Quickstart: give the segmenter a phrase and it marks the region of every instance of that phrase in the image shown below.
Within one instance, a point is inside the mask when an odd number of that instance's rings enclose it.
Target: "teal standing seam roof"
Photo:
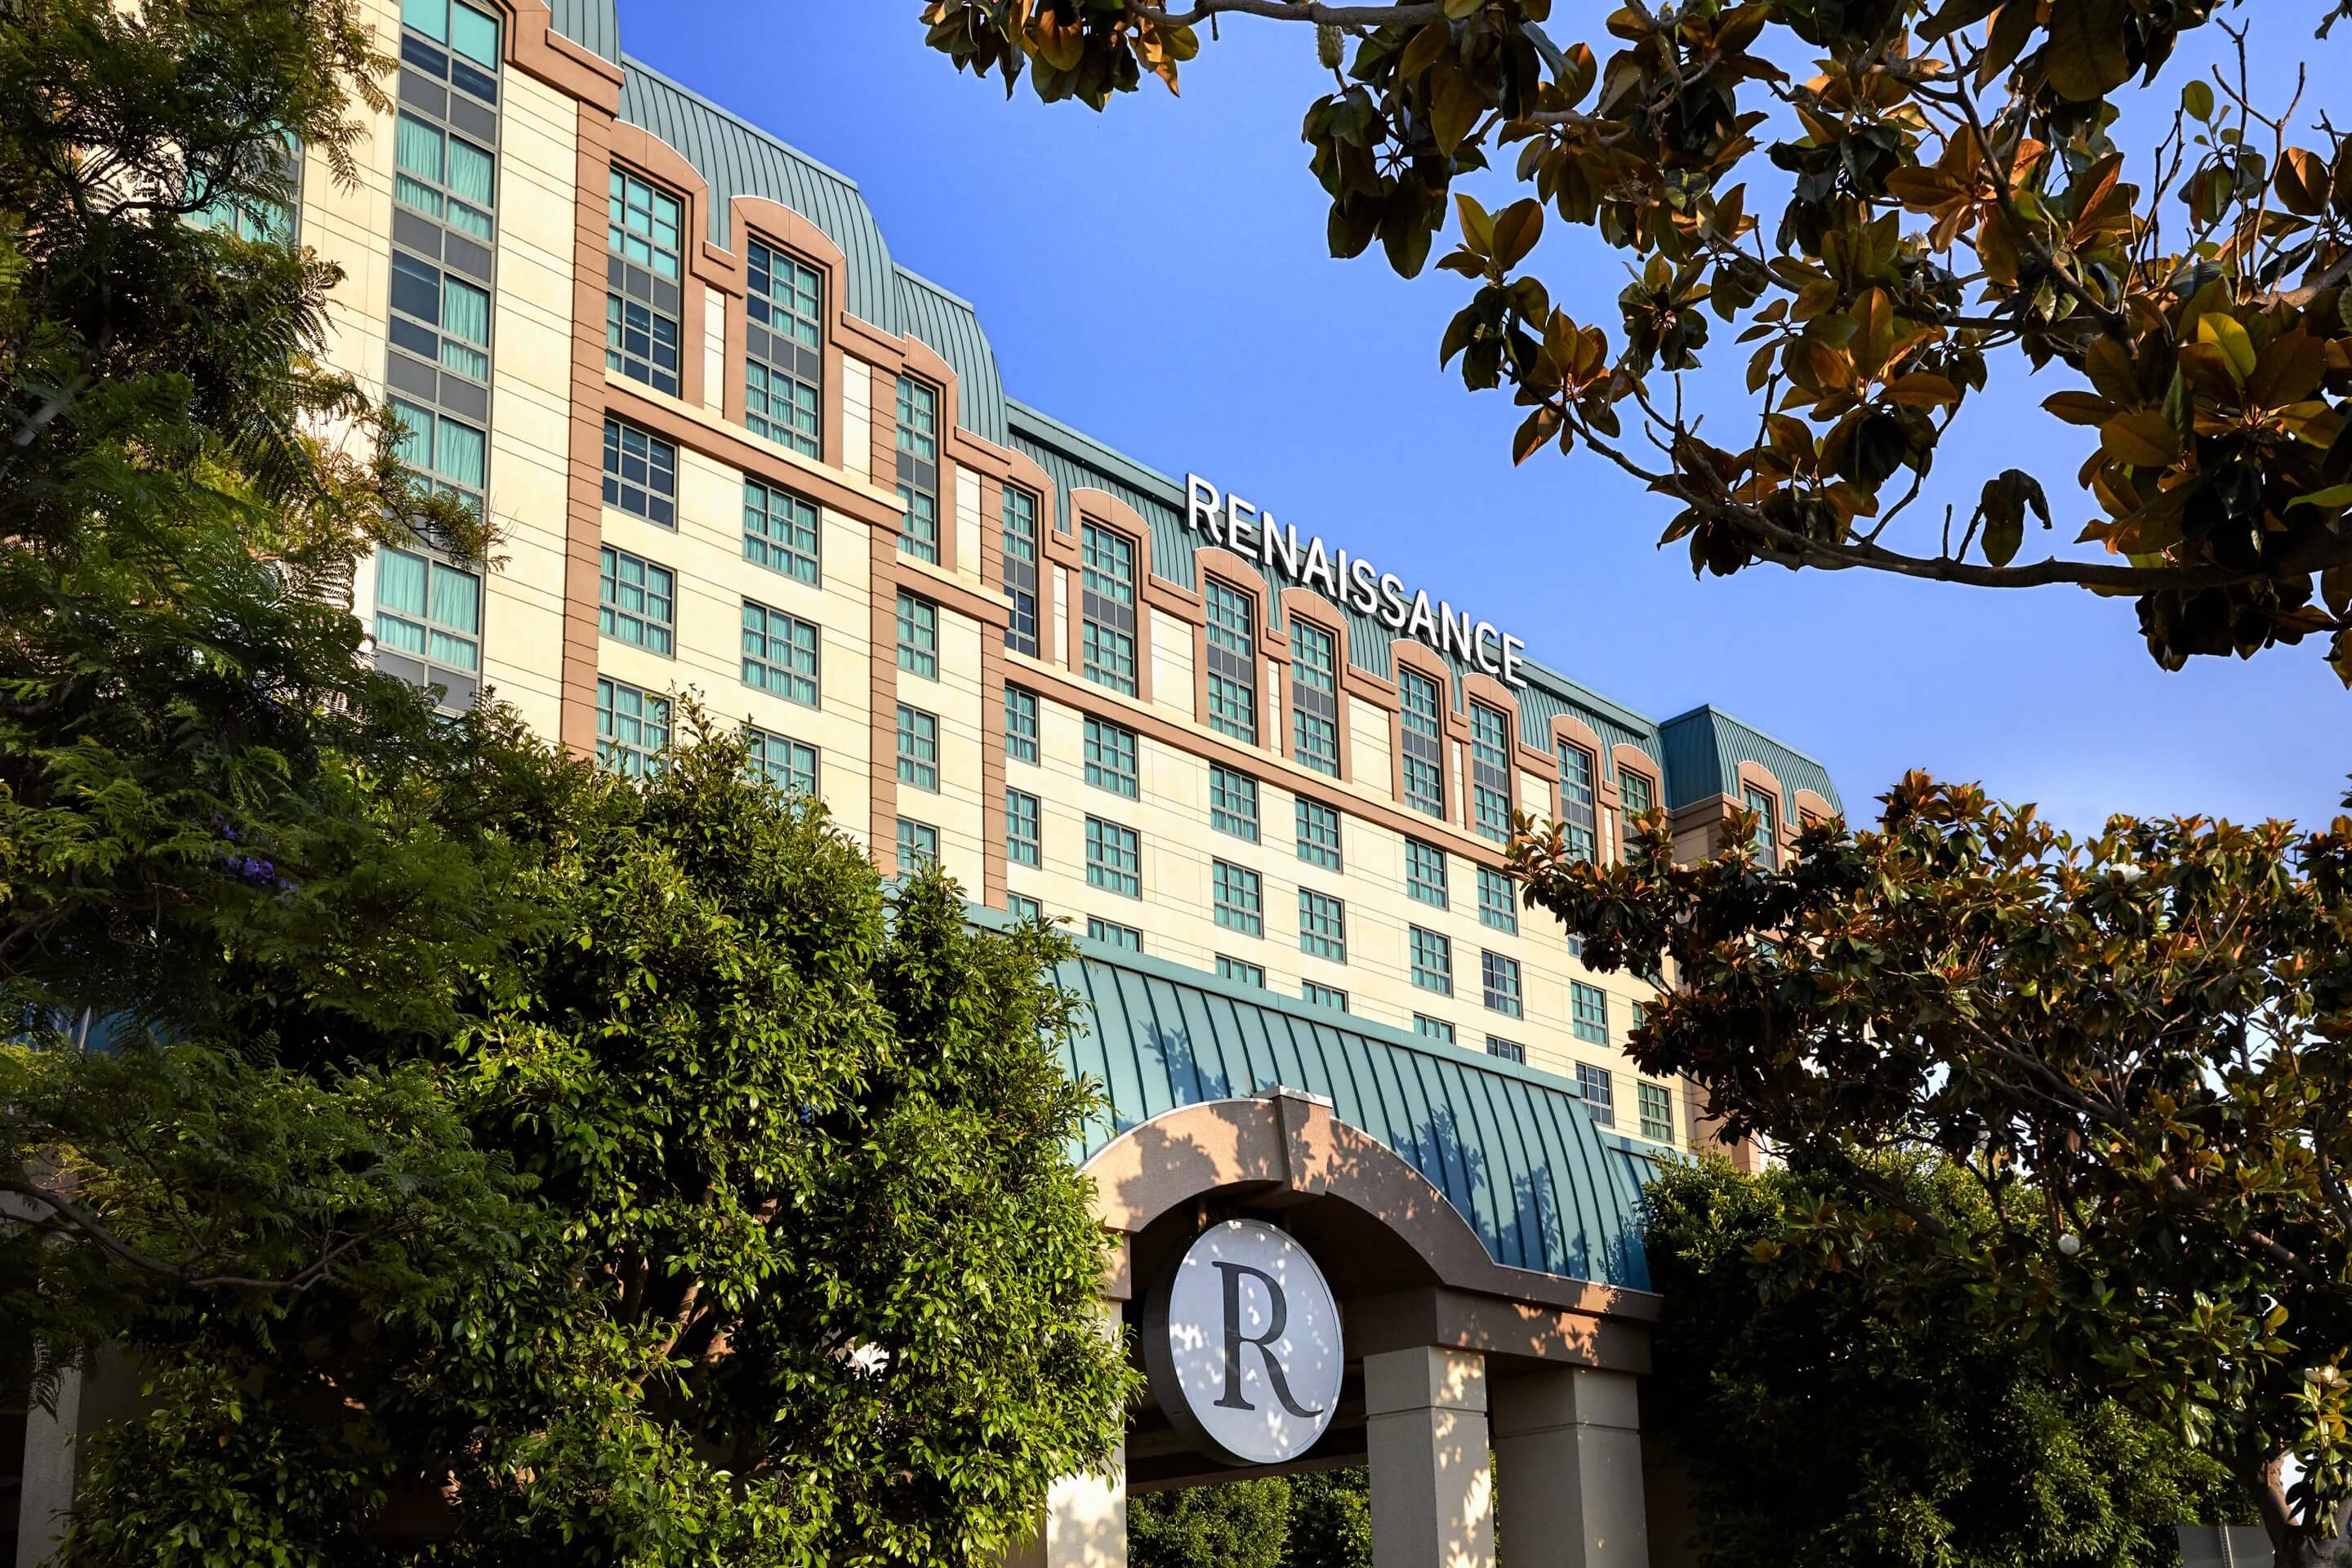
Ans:
[[[615,0],[550,0],[554,31],[607,61],[618,63],[621,58],[619,34]]]
[[[1743,760],[1766,767],[1787,790],[1810,789],[1822,795],[1836,810],[1843,811],[1842,800],[1822,763],[1779,742],[1711,706],[1702,706],[1664,721],[1659,730],[1665,755],[1669,806],[1676,808],[1718,793],[1738,798],[1738,768]]]
[[[903,331],[938,352],[957,374],[959,426],[1001,447],[1012,445],[1001,378],[993,350],[971,303],[902,267],[898,270]]]
[[[1570,1084],[1549,1075],[1101,944],[1081,942],[1082,956],[1063,965],[1058,980],[1083,999],[1090,1028],[1068,1054],[1070,1070],[1105,1086],[1108,1117],[1089,1128],[1076,1154],[1085,1159],[1135,1125],[1184,1105],[1255,1096],[1280,1085],[1330,1098],[1337,1116],[1397,1152],[1448,1199],[1499,1264],[1641,1290],[1650,1286],[1640,1235],[1642,1188],[1654,1168],[1654,1154],[1593,1125]]]
[[[708,239],[716,246],[732,247],[730,203],[739,195],[774,200],[803,216],[843,250],[845,259],[844,310],[896,337],[902,332],[899,277],[877,222],[854,181],[779,141],[632,57],[625,60],[619,114],[622,121],[640,127],[677,150],[710,184]]]

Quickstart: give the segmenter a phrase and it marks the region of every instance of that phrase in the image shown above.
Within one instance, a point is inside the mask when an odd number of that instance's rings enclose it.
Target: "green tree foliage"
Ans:
[[[2234,1518],[2243,1508],[2224,1468],[2165,1429],[2047,1375],[2010,1324],[1986,1323],[1963,1282],[1944,1278],[1917,1291],[1890,1290],[1859,1271],[1794,1273],[1757,1260],[1826,1203],[1848,1197],[1832,1180],[1782,1171],[1749,1177],[1716,1161],[1666,1168],[1649,1190],[1648,1258],[1668,1310],[1657,1331],[1657,1372],[1644,1410],[1690,1474],[1704,1560],[1714,1564],[1850,1564],[1881,1568],[2131,1568],[2175,1561],[2174,1524]],[[1935,1160],[1876,1167],[1916,1205],[1964,1237],[1995,1228],[1982,1191],[1963,1173]]]
[[[1066,945],[1042,930],[971,930],[952,886],[927,877],[895,893],[818,809],[750,781],[741,743],[704,727],[647,783],[614,779],[535,739],[494,707],[455,721],[370,667],[342,594],[363,551],[420,531],[459,552],[494,543],[462,509],[420,497],[386,450],[386,424],[352,386],[317,370],[332,270],[253,234],[285,188],[289,135],[348,174],[353,100],[381,105],[378,58],[352,0],[26,0],[0,7],[0,1323],[42,1346],[44,1384],[62,1364],[128,1363],[151,1385],[146,1405],[90,1444],[70,1561],[110,1564],[992,1563],[1055,1475],[1103,1461],[1134,1378],[1092,1320],[1103,1248],[1068,1153],[1092,1101],[1059,1067],[1073,1004],[1050,980]]]
[[[963,68],[1098,108],[1153,73],[1172,88],[1219,18],[1252,16],[1314,26],[1333,88],[1307,109],[1304,129],[1337,257],[1381,244],[1396,271],[1420,274],[1451,215],[1457,242],[1439,261],[1473,289],[1440,347],[1473,391],[1508,387],[1526,415],[1511,442],[1514,460],[1580,446],[1667,499],[1665,542],[1685,541],[1695,570],[1727,574],[1763,562],[1999,587],[2069,584],[2136,599],[2149,650],[2164,664],[2327,636],[2335,668],[2352,683],[2352,142],[2322,112],[2252,99],[2243,68],[2158,87],[2183,36],[2242,12],[2278,26],[2284,0],[1640,0],[1562,19],[1608,35],[1562,47],[1545,33],[1553,0],[928,0],[928,41]],[[2086,427],[2079,485],[2095,503],[2072,548],[2024,560],[2028,519],[2051,528],[2055,476],[1989,472],[1965,526],[1912,511],[1947,430],[1963,417],[2013,419],[2013,402],[1972,412],[1997,363],[2053,375],[2048,416]],[[1584,230],[1632,268],[1613,328],[1572,320],[1530,263],[1549,221]],[[1737,353],[1756,410],[1703,437],[1680,380],[1720,353]],[[2171,121],[2152,155],[2130,156],[2108,134],[2124,102],[2146,97]],[[1493,211],[1454,185],[1506,159],[1523,195]],[[1556,279],[1592,267],[1591,250],[1545,253]],[[2304,0],[2323,37],[2352,0]]]
[[[1627,1047],[1644,1072],[1696,1079],[1732,1137],[1764,1136],[1840,1186],[1756,1253],[1805,1279],[1821,1270],[1862,1272],[1889,1301],[1935,1300],[1954,1290],[2063,1375],[2188,1436],[2228,1467],[2292,1568],[2315,1564],[2352,1491],[2352,1385],[2344,1373],[2352,1326],[2352,816],[2306,836],[2288,825],[2117,818],[2080,839],[1962,787],[1911,774],[1886,796],[1877,829],[1812,825],[1781,866],[1764,865],[1748,841],[1753,815],[1733,813],[1727,848],[1708,861],[1677,867],[1662,814],[1649,814],[1622,863],[1580,864],[1555,832],[1517,847],[1530,899],[1581,934],[1592,966],[1674,977]],[[1939,1151],[1979,1186],[1990,1224],[1958,1226],[1872,1161]]]
[[[1362,1466],[1348,1468],[1139,1494],[1129,1500],[1129,1554],[1135,1568],[1372,1568],[1368,1474]]]

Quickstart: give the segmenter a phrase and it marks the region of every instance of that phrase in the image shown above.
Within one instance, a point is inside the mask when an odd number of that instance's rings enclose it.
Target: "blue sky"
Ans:
[[[1771,568],[1696,582],[1681,547],[1655,547],[1668,508],[1587,453],[1508,463],[1514,413],[1504,394],[1470,395],[1435,363],[1444,325],[1467,296],[1453,274],[1398,279],[1377,257],[1333,261],[1298,123],[1322,82],[1307,29],[1235,18],[1187,69],[1181,100],[1152,83],[1100,114],[975,81],[922,46],[916,0],[619,0],[625,48],[858,181],[898,260],[976,303],[1011,392],[1167,473],[1202,472],[1526,638],[1532,656],[1655,718],[1709,701],[1822,759],[1856,815],[1908,766],[1975,781],[2074,826],[2093,827],[2113,810],[2323,820],[2336,814],[2352,761],[2352,700],[2309,646],[2164,673],[2146,656],[2130,605],[2064,589],[2002,593]],[[1982,479],[2013,463],[2042,475],[2065,541],[2096,509],[2072,481],[2089,434],[2049,420],[2034,405],[2071,381],[2017,373],[1972,402],[1947,445],[1925,499],[1968,511]],[[1612,299],[1626,279],[1617,254],[1556,223],[1538,258],[1559,304],[1622,341]],[[2307,55],[2318,0],[2264,0],[2252,10],[2256,88],[2286,89]],[[1722,332],[1694,405],[1734,411],[1744,353]],[[1560,5],[1554,36],[1598,37],[1606,4]],[[2306,90],[2304,113],[2352,114],[2340,73]],[[2140,165],[2159,128],[2135,112],[2119,139]],[[2210,60],[2228,40],[2210,29],[2183,58]]]

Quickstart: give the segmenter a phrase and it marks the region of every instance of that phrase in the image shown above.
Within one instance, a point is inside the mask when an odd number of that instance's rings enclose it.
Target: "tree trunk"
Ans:
[[[2273,1547],[2275,1568],[2331,1568],[2337,1539],[2337,1531],[2298,1521],[2286,1497],[2284,1454],[2257,1458],[2243,1456],[2231,1467],[2241,1486],[2254,1507]]]

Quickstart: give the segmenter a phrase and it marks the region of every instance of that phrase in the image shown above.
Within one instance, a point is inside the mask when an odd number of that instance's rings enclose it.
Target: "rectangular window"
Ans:
[[[751,728],[745,731],[751,771],[757,776],[766,778],[788,795],[816,795],[819,788],[819,754],[816,748],[784,736]]]
[[[1675,1142],[1671,1089],[1664,1085],[1643,1081],[1637,1083],[1637,1107],[1641,1134],[1645,1138],[1671,1143]]]
[[[939,766],[939,721],[936,715],[902,703],[897,708],[897,770],[898,782],[927,792],[937,792],[940,787]]]
[[[1347,960],[1344,903],[1340,900],[1302,888],[1299,894],[1300,952],[1343,964]]]
[[[670,704],[666,698],[650,695],[635,687],[600,678],[597,683],[597,723],[596,759],[599,764],[630,776],[641,776],[657,771],[669,740]]]
[[[1439,847],[1408,837],[1405,841],[1407,886],[1410,897],[1414,900],[1441,909],[1448,908],[1447,871],[1444,853]]]
[[[1292,679],[1293,755],[1299,764],[1335,778],[1340,775],[1339,678],[1336,635],[1322,626],[1293,617],[1290,626],[1293,647]]]
[[[1252,936],[1264,935],[1264,910],[1261,877],[1258,872],[1219,860],[1213,862],[1213,889],[1215,923],[1221,927]]]
[[[440,690],[442,707],[459,712],[473,708],[480,678],[481,583],[478,575],[421,552],[385,547],[378,552],[374,628],[377,667],[421,687]]]
[[[807,707],[819,707],[819,631],[814,624],[748,600],[742,604],[741,670],[743,683]]]
[[[1298,859],[1335,871],[1342,871],[1341,815],[1337,807],[1301,797],[1297,802],[1297,841]]]
[[[912,875],[938,863],[940,848],[938,828],[903,817],[898,818],[897,837],[898,870],[900,875]]]
[[[1648,775],[1621,765],[1616,771],[1624,816],[1628,822],[1654,809],[1655,802],[1654,787]]]
[[[1526,1050],[1524,1045],[1490,1035],[1487,1038],[1486,1047],[1489,1055],[1500,1059],[1523,1066],[1526,1061]]]
[[[1034,658],[1040,653],[1039,595],[1038,592],[1040,552],[1037,497],[1026,490],[1008,484],[1003,488],[1002,516],[1002,584],[1012,607],[1004,637],[1006,647]]]
[[[1009,759],[1034,764],[1040,761],[1039,742],[1040,721],[1038,699],[1034,693],[1009,685],[1005,690],[1005,716],[1006,751]]]
[[[1137,566],[1135,544],[1126,534],[1089,521],[1082,528],[1081,558],[1082,671],[1086,678],[1129,696],[1138,693],[1136,595]]]
[[[1489,951],[1482,954],[1483,1000],[1487,1008],[1512,1017],[1524,1017],[1524,1006],[1521,966],[1518,960]]]
[[[1087,820],[1087,879],[1089,885],[1130,898],[1141,898],[1139,835],[1134,830],[1089,816]]]
[[[388,400],[400,423],[394,453],[425,489],[435,494],[453,497],[480,517],[487,475],[487,435],[480,427],[396,395]]]
[[[939,606],[916,595],[901,591],[897,599],[897,654],[898,668],[923,679],[937,679],[939,673]]]
[[[1613,1087],[1611,1074],[1607,1069],[1584,1063],[1577,1063],[1575,1072],[1579,1091],[1593,1121],[1601,1126],[1613,1126]]]
[[[1595,763],[1592,752],[1572,742],[1562,742],[1559,748],[1560,772],[1561,822],[1571,858],[1589,862],[1597,857],[1598,847],[1594,783]]]
[[[1345,990],[1327,985],[1310,980],[1301,982],[1301,999],[1311,1005],[1328,1007],[1344,1014],[1349,1011],[1349,994]]]
[[[1453,978],[1450,939],[1443,934],[1415,926],[1408,928],[1411,976],[1413,986],[1445,995],[1453,994]]]
[[[488,289],[397,247],[391,252],[389,339],[395,347],[479,384],[489,380],[491,313]],[[464,394],[452,390],[436,395],[444,401],[459,405]],[[435,383],[429,372],[417,384],[418,389],[431,395]],[[395,384],[409,384],[404,374]],[[404,115],[403,129],[413,121]]]
[[[1211,764],[1210,800],[1213,829],[1255,843],[1260,840],[1259,790],[1258,780],[1219,764]]]
[[[743,558],[812,586],[820,583],[819,547],[819,512],[816,504],[785,490],[747,478],[744,488]]]
[[[1215,961],[1215,972],[1220,979],[1261,989],[1265,987],[1265,974],[1263,966],[1219,953]]]
[[[667,569],[608,545],[601,547],[599,616],[600,634],[667,657],[674,652],[675,589],[673,574]]]
[[[1477,871],[1479,912],[1482,925],[1514,935],[1517,934],[1517,900],[1515,884],[1507,873],[1489,868],[1480,867]]]
[[[1456,1043],[1456,1032],[1454,1024],[1424,1015],[1415,1014],[1413,1017],[1414,1032],[1419,1036],[1450,1044]]]
[[[1087,935],[1092,940],[1114,947],[1139,953],[1142,952],[1142,940],[1140,931],[1132,927],[1090,916],[1087,921]]]
[[[1751,784],[1745,789],[1745,803],[1748,810],[1757,814],[1758,820],[1751,840],[1751,846],[1759,865],[1768,870],[1778,869],[1777,814],[1772,795]]]
[[[395,123],[395,201],[486,246],[495,239],[496,154],[491,148],[457,134],[411,110],[402,110]],[[449,112],[473,120],[464,108],[453,103]],[[494,121],[484,116],[481,130],[495,132]]]
[[[1007,813],[1006,848],[1008,862],[1038,868],[1041,864],[1040,804],[1037,796],[1024,791],[1008,789],[1005,793]]]
[[[641,517],[658,525],[675,529],[677,521],[677,448],[673,442],[608,416],[604,426],[603,504]]]
[[[1206,626],[1208,713],[1211,728],[1254,746],[1258,739],[1256,693],[1255,599],[1213,578],[1206,580],[1204,596]]]
[[[1443,700],[1437,681],[1424,674],[1399,668],[1403,783],[1407,805],[1413,809],[1442,819],[1446,816],[1443,731]]]
[[[928,384],[902,374],[898,379],[896,443],[897,489],[905,513],[898,542],[899,551],[933,564],[940,561],[938,391]]]
[[[405,68],[423,70],[438,79],[446,79],[489,105],[497,102],[498,91],[499,20],[496,15],[457,0],[402,0],[402,25],[418,37],[402,36],[401,58]],[[446,52],[431,45],[446,45]]]
[[[1007,893],[1006,911],[1014,921],[1025,923],[1037,922],[1044,921],[1043,906],[1037,900],[1016,893]]]
[[[1090,717],[1084,721],[1084,774],[1087,783],[1131,799],[1139,797],[1139,740],[1134,731],[1109,721]]]
[[[1480,835],[1496,842],[1508,842],[1512,832],[1510,724],[1505,712],[1482,703],[1470,703],[1470,721],[1474,826]]]
[[[608,236],[605,363],[608,369],[673,396],[679,395],[682,205],[678,198],[615,165],[608,175]]]
[[[822,359],[822,278],[814,268],[755,237],[749,243],[746,344],[746,426],[750,430],[814,458],[821,455]]]
[[[1601,988],[1580,982],[1571,982],[1571,1013],[1572,1031],[1576,1038],[1591,1043],[1606,1045],[1610,1042],[1607,995]]]

